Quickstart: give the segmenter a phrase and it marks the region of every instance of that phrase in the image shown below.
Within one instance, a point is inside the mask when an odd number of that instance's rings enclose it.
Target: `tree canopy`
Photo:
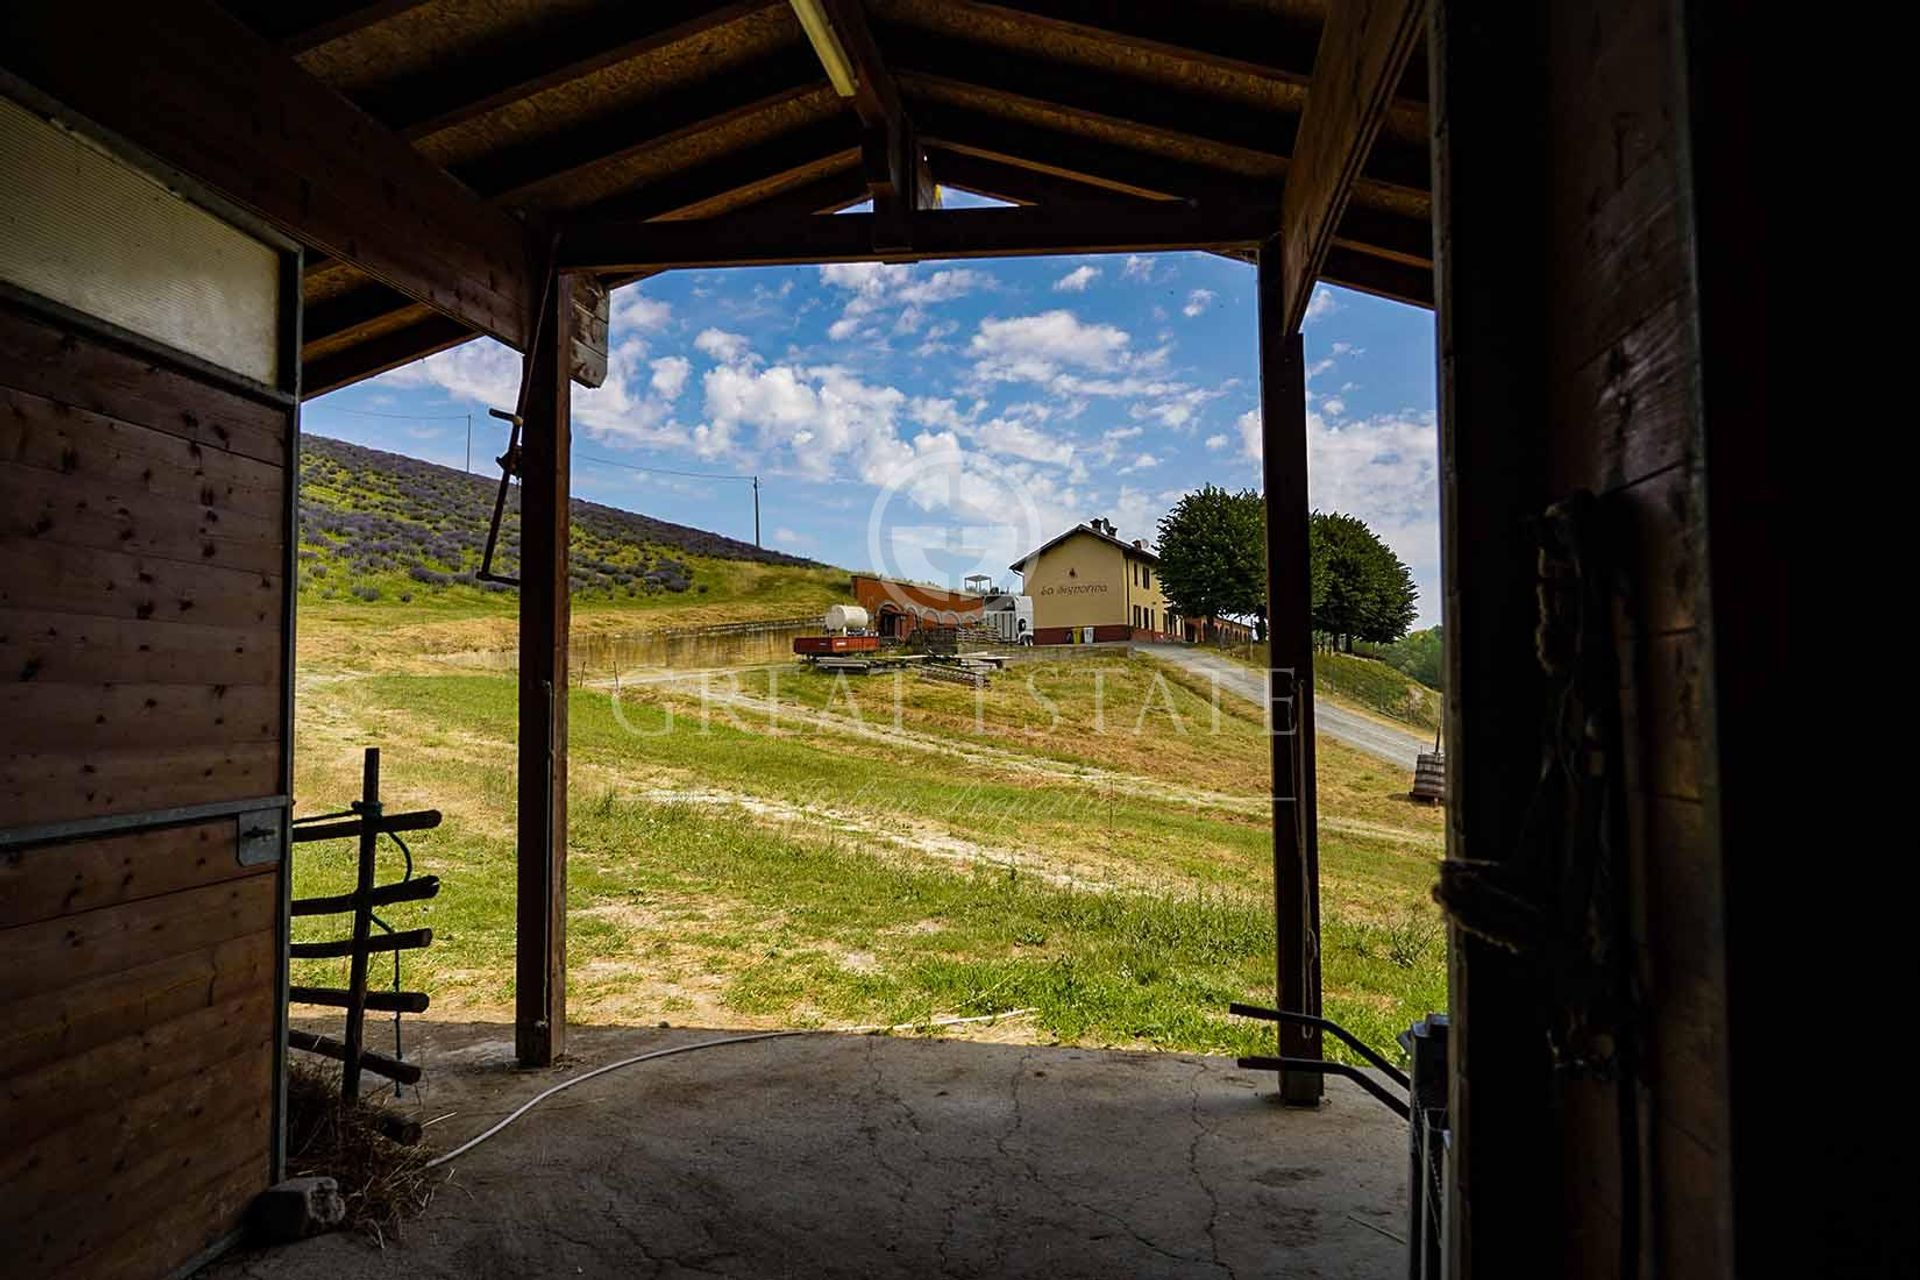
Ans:
[[[1355,640],[1387,645],[1404,638],[1416,616],[1417,591],[1409,568],[1362,520],[1345,514],[1313,512],[1309,524],[1309,551],[1312,569],[1312,627],[1351,651]]]
[[[1410,633],[1399,641],[1385,645],[1363,644],[1357,647],[1362,655],[1377,658],[1417,681],[1435,690],[1444,689],[1444,653],[1443,634],[1439,625]]]
[[[1167,597],[1182,616],[1197,618],[1231,615],[1264,619],[1266,604],[1264,503],[1256,490],[1233,492],[1210,485],[1184,496],[1158,524],[1160,575]],[[1389,645],[1405,637],[1416,615],[1417,592],[1410,570],[1362,520],[1345,514],[1313,512],[1309,522],[1310,602],[1312,627],[1351,652],[1355,642]]]
[[[1236,493],[1210,485],[1185,495],[1158,524],[1159,575],[1165,593],[1181,617],[1197,618],[1264,613],[1265,591],[1263,505],[1259,493],[1247,489]]]

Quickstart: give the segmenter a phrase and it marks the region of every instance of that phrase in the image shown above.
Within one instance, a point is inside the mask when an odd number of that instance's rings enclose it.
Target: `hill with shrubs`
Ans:
[[[302,440],[300,507],[299,590],[303,600],[373,603],[479,602],[513,589],[477,579],[497,486],[495,480],[397,454],[317,436]],[[577,603],[644,604],[722,593],[743,578],[765,579],[767,568],[785,568],[806,579],[835,572],[813,562],[706,531],[575,498],[571,504],[572,589]],[[494,571],[510,575],[518,570],[519,524],[517,490],[509,495]]]

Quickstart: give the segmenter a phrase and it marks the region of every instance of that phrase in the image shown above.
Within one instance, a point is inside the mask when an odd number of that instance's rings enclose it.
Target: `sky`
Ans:
[[[600,389],[573,388],[575,495],[748,540],[753,538],[752,475],[759,475],[764,544],[840,566],[954,585],[975,571],[1015,585],[1010,563],[1071,525],[1104,515],[1124,538],[1154,541],[1157,521],[1184,493],[1208,483],[1236,489],[1261,487],[1254,269],[1210,254],[1180,253],[667,272],[612,295],[609,375]],[[1433,316],[1431,312],[1321,285],[1303,327],[1309,374],[1309,496],[1315,508],[1360,516],[1410,565],[1420,590],[1420,627],[1440,620]],[[485,410],[514,407],[521,360],[491,340],[479,340],[307,403],[302,429],[458,467],[465,464],[470,414],[472,470],[494,478],[507,429]]]

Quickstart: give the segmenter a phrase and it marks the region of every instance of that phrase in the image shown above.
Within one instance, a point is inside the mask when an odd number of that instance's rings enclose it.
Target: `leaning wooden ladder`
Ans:
[[[368,963],[370,955],[422,948],[432,943],[431,929],[395,931],[381,922],[385,934],[372,936],[376,907],[434,898],[441,887],[437,877],[426,876],[375,886],[376,858],[380,836],[436,828],[443,818],[435,809],[387,815],[380,799],[380,749],[368,747],[363,761],[363,796],[345,812],[296,823],[291,837],[294,844],[353,838],[359,842],[356,887],[352,893],[293,900],[290,913],[296,917],[352,913],[352,937],[343,940],[291,943],[288,954],[295,959],[350,958],[347,988],[291,986],[289,1002],[345,1009],[344,1040],[292,1028],[288,1034],[288,1045],[342,1062],[342,1097],[349,1102],[359,1097],[363,1069],[403,1084],[415,1084],[422,1074],[418,1066],[365,1049],[365,1016],[368,1011],[419,1013],[428,1008],[429,995],[415,991],[368,992]]]

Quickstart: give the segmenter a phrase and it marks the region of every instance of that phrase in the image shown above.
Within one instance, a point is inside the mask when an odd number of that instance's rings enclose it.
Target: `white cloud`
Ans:
[[[1171,384],[1157,384],[1152,391],[1154,399],[1134,404],[1128,412],[1136,418],[1153,420],[1171,429],[1179,430],[1190,426],[1207,403],[1225,393],[1233,384],[1229,382],[1212,387],[1194,387]]]
[[[671,318],[672,310],[670,303],[647,296],[636,285],[616,290],[610,295],[610,329],[617,330],[656,331],[665,327]]]
[[[1084,323],[1072,312],[1061,309],[1023,317],[983,319],[967,348],[976,359],[975,377],[988,382],[1020,381],[1049,382],[1068,369],[1107,372],[1118,368],[1130,345],[1130,336],[1114,325]]]
[[[828,338],[840,342],[859,332],[863,323],[883,311],[901,309],[896,325],[897,332],[912,332],[919,327],[925,308],[992,286],[992,276],[971,268],[946,268],[920,275],[912,265],[880,263],[835,263],[819,268],[822,284],[851,292],[839,319],[829,326]]]
[[[1152,258],[1136,254],[1127,256],[1122,269],[1122,278],[1146,282],[1153,280],[1155,264]]]
[[[652,361],[651,385],[654,391],[668,401],[678,399],[691,372],[691,363],[683,356],[667,356]]]
[[[1160,459],[1148,452],[1142,452],[1130,463],[1121,469],[1121,474],[1130,474],[1140,471],[1152,469],[1160,465]]]
[[[812,536],[784,526],[773,529],[773,539],[776,544],[811,551],[817,544],[817,540]]]
[[[1340,304],[1331,290],[1324,285],[1315,290],[1304,317],[1304,323],[1312,323],[1340,309]]]
[[[1257,463],[1261,461],[1263,456],[1262,437],[1262,418],[1258,409],[1245,411],[1237,420],[1235,424],[1241,439],[1241,453],[1244,458]]]
[[[740,363],[750,354],[750,342],[742,335],[711,327],[700,331],[693,344],[697,350],[715,360],[727,364]]]
[[[992,454],[1014,457],[1042,464],[1065,465],[1072,462],[1075,450],[1071,441],[1053,437],[1031,424],[1000,416],[971,430],[971,437],[982,447]]]
[[[1225,448],[1229,443],[1229,437],[1224,434],[1215,434],[1207,437],[1204,442],[1204,447],[1210,451],[1217,452]]]
[[[1182,314],[1189,318],[1197,317],[1204,312],[1217,296],[1214,291],[1203,288],[1197,288],[1190,291],[1187,301],[1182,308]]]
[[[1101,274],[1099,268],[1091,265],[1081,265],[1055,281],[1052,287],[1055,291],[1083,293],[1093,281]]]
[[[1336,395],[1322,400],[1320,406],[1323,413],[1330,417],[1339,417],[1344,415],[1346,408],[1345,401]]]

